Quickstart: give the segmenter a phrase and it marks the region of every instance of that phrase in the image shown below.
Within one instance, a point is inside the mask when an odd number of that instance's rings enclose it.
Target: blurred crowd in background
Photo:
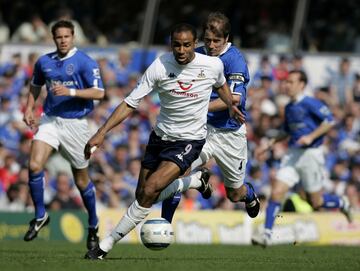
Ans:
[[[127,1],[65,0],[61,1],[51,0],[35,0],[31,1],[21,0],[0,0],[0,43],[11,42],[29,42],[33,43],[52,42],[48,29],[54,21],[63,18],[72,19],[75,25],[78,44],[96,44],[100,45],[133,42],[139,41],[144,20],[147,0],[140,0],[135,2]],[[156,19],[156,23],[152,45],[167,45],[169,29],[176,22],[185,21],[192,24],[201,30],[201,25],[210,11],[219,11],[225,13],[229,18],[232,25],[232,38],[235,44],[243,48],[259,49],[266,49],[275,52],[289,52],[291,48],[292,29],[296,15],[297,1],[278,0],[226,1],[208,0],[205,5],[202,0],[160,0]],[[360,19],[360,3],[356,0],[323,0],[313,1],[307,0],[304,15],[304,24],[301,28],[300,37],[300,50],[314,52],[324,51],[331,52],[360,52],[360,28],[358,23]]]
[[[87,1],[85,6],[78,7],[80,1],[63,1],[62,6],[56,1],[46,1],[47,5],[36,5],[37,1],[11,1],[1,0],[1,4],[6,5],[11,12],[0,11],[0,43],[12,42],[29,43],[52,43],[49,28],[52,21],[61,18],[71,18],[77,22],[75,31],[79,45],[117,43],[137,40],[139,25],[143,13],[131,3],[113,2],[128,11],[120,15],[114,13],[118,9],[97,1]],[[258,149],[281,130],[285,105],[289,101],[284,88],[289,69],[304,69],[302,55],[278,54],[276,61],[271,61],[267,55],[263,55],[258,67],[251,75],[251,81],[248,88],[247,113],[248,160],[246,181],[251,181],[263,201],[262,208],[266,208],[266,200],[269,196],[272,183],[281,158],[287,150],[286,142],[276,143],[274,150],[255,157]],[[34,64],[38,57],[37,53],[30,53],[26,62],[19,53],[12,56],[10,61],[0,63],[0,211],[23,211],[33,208],[29,194],[27,162],[29,158],[30,143],[35,130],[30,130],[21,120],[26,101]],[[336,71],[329,71],[327,84],[317,89],[306,89],[309,94],[316,96],[329,106],[335,117],[336,125],[326,137],[324,145],[326,156],[326,175],[325,190],[330,193],[347,194],[355,210],[360,210],[360,75],[355,73],[350,59],[342,58]],[[122,124],[109,133],[104,145],[94,153],[90,161],[90,175],[96,187],[98,209],[127,207],[133,200],[142,158],[149,134],[156,119],[159,109],[158,96],[152,95],[145,98],[136,112]],[[246,48],[266,48],[274,52],[288,52],[290,12],[285,16],[278,16],[286,5],[289,10],[293,9],[293,1],[271,1],[272,5],[257,0],[247,4],[247,12],[243,12],[242,1],[231,4],[223,4],[219,10],[226,11],[232,21],[234,42]],[[360,16],[360,12],[349,13],[348,20],[340,20],[339,16],[356,5],[356,1],[342,1],[342,7],[333,12],[326,11],[329,0],[323,0],[310,4],[307,35],[303,40],[305,49],[317,51],[356,51],[356,38],[360,33],[353,21]],[[118,59],[97,58],[106,90],[106,98],[95,106],[95,110],[87,117],[93,134],[114,109],[135,86],[143,70],[133,66],[134,59],[131,52],[124,48],[119,50]],[[74,186],[70,168],[66,161],[57,154],[52,156],[47,166],[45,191],[45,201],[51,210],[83,208],[81,198]],[[182,210],[214,209],[243,209],[243,204],[234,204],[226,199],[221,173],[214,162],[210,161],[206,166],[213,172],[210,181],[216,189],[209,200],[204,200],[196,190],[187,190],[180,204]],[[207,9],[197,9],[198,1],[193,1],[177,10],[173,7],[187,1],[167,1],[163,0],[160,9],[169,10],[159,14],[155,42],[165,45],[167,41],[168,29],[176,17],[187,17],[189,22],[200,27],[200,22],[207,13]],[[37,102],[36,115],[40,117],[46,92],[43,91]],[[301,187],[296,187],[293,192],[302,195]],[[219,5],[214,1],[209,1],[209,7]],[[26,16],[14,16],[26,11]],[[325,23],[330,18],[333,24]],[[33,12],[34,6],[40,9]]]
[[[264,208],[281,158],[287,150],[286,142],[278,142],[272,151],[256,157],[255,154],[261,145],[278,134],[281,129],[285,105],[289,102],[284,86],[289,69],[303,69],[302,58],[299,54],[291,57],[282,55],[273,64],[265,54],[261,60],[248,88],[247,113],[247,131],[249,155],[246,180],[252,182],[263,201]],[[325,190],[331,193],[348,195],[355,209],[360,210],[360,76],[352,71],[350,59],[343,58],[339,64],[338,70],[332,72],[326,85],[317,89],[306,89],[310,94],[319,98],[331,108],[336,120],[336,125],[326,137],[324,148],[326,155],[326,177]],[[34,131],[25,126],[22,120],[22,112],[25,106],[34,61],[38,58],[36,54],[29,54],[28,63],[22,63],[19,53],[14,54],[11,61],[0,65],[0,209],[18,211],[32,208],[27,186],[28,176],[27,163],[29,158],[30,144]],[[138,111],[110,133],[101,149],[96,151],[90,161],[90,175],[97,188],[98,209],[126,207],[133,199],[142,158],[149,134],[158,114],[159,106],[157,95],[150,95],[144,99]],[[96,131],[114,109],[135,86],[142,73],[132,68],[132,54],[126,49],[120,49],[117,61],[111,61],[102,56],[98,60],[106,90],[106,99],[97,104],[94,111],[88,116],[92,134]],[[54,210],[69,208],[82,209],[82,204],[79,195],[73,184],[71,171],[66,161],[57,154],[50,159],[47,168],[45,202]],[[204,200],[196,190],[188,191],[183,198],[181,204],[182,208],[188,210],[221,208],[226,209],[243,209],[243,204],[233,204],[226,199],[221,173],[214,162],[210,161],[207,165],[213,173],[211,181],[216,190],[210,200]],[[46,92],[43,91],[37,102],[36,115],[40,117]],[[295,192],[301,193],[301,188]]]

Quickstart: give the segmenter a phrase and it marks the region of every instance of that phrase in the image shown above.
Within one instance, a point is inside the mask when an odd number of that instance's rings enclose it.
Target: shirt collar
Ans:
[[[54,58],[56,58],[60,60],[64,60],[69,58],[73,56],[77,51],[78,49],[75,47],[71,49],[67,54],[67,55],[62,58],[59,57],[57,53],[54,54],[52,58],[56,59]]]
[[[228,42],[224,49],[220,54],[219,56],[220,56],[226,53],[231,46],[232,45],[231,42]]]
[[[301,93],[297,95],[294,101],[294,103],[298,103],[299,102],[305,98],[305,94],[303,93]]]
[[[230,42],[228,42],[223,50],[219,55],[218,57],[226,53],[231,46],[233,44]],[[207,56],[208,54],[208,52],[205,46],[204,45],[204,49],[206,53]]]

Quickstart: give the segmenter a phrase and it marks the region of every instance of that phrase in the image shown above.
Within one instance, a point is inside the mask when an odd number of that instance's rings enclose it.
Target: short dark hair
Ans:
[[[187,23],[179,23],[174,26],[171,31],[171,40],[172,40],[175,33],[185,32],[189,32],[188,31],[192,33],[195,42],[196,39],[197,41],[197,33],[195,27]]]
[[[52,35],[55,36],[55,34],[58,28],[67,28],[71,29],[71,32],[73,36],[74,34],[74,25],[71,21],[65,20],[62,20],[58,21],[52,26],[51,31]]]
[[[308,81],[308,78],[305,72],[301,70],[292,70],[289,72],[289,76],[291,74],[298,74],[299,76],[299,81],[304,83],[304,85],[307,85]]]
[[[208,30],[212,32],[217,36],[221,36],[225,38],[226,38],[230,35],[231,27],[229,19],[223,13],[219,12],[214,12],[209,14],[206,21],[203,26],[203,32],[207,31]]]

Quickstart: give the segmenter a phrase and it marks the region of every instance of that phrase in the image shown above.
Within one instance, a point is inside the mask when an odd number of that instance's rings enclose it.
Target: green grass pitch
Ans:
[[[264,249],[260,247],[220,245],[179,245],[175,244],[162,251],[151,251],[140,245],[119,244],[110,252],[104,261],[91,261],[82,259],[86,251],[85,244],[74,244],[63,242],[33,240],[35,241],[27,243],[20,241],[0,241],[0,271],[14,270],[19,271],[23,270],[50,271],[64,270],[69,271],[77,271],[84,270],[88,271],[99,270],[106,271],[111,270],[122,271],[161,270],[172,271],[183,270],[187,271],[232,270],[260,270],[264,271],[271,270],[342,270],[360,270],[360,247],[330,246],[317,246],[293,245],[275,246]]]

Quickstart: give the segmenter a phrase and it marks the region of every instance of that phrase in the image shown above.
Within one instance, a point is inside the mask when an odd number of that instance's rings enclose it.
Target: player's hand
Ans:
[[[32,129],[35,128],[36,122],[35,124],[35,120],[32,109],[26,109],[23,116],[23,120],[27,126],[28,126]]]
[[[239,109],[236,105],[234,105],[230,108],[232,109],[228,112],[230,112],[230,116],[236,120],[240,123],[245,123],[245,116]]]
[[[100,146],[101,146],[106,136],[98,131],[95,135],[92,136],[85,146],[84,151],[84,153],[85,159],[89,159],[92,153]]]
[[[52,87],[52,93],[56,96],[71,96],[70,93],[70,89],[61,84],[57,84]]]
[[[309,135],[305,135],[305,136],[300,137],[296,143],[300,146],[308,146],[313,142],[313,138]]]

